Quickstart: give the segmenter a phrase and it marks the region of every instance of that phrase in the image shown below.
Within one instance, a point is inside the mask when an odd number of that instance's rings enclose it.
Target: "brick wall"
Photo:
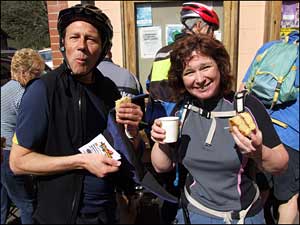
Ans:
[[[50,40],[52,52],[53,64],[54,68],[58,67],[61,63],[63,59],[61,52],[60,54],[59,45],[59,37],[57,29],[57,20],[60,9],[61,10],[68,7],[68,2],[66,1],[62,1],[56,0],[58,1],[47,1],[48,17],[49,32],[50,34]]]

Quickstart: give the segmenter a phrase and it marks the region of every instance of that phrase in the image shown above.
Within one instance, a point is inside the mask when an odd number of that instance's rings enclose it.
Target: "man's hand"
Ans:
[[[143,116],[143,113],[140,107],[140,106],[137,105],[133,103],[121,103],[117,110],[116,111],[116,121],[119,123],[124,125],[127,131],[132,137],[136,137],[138,133],[138,128]]]
[[[90,153],[86,154],[79,154],[83,161],[84,162],[83,167],[91,173],[97,176],[98,177],[104,177],[110,173],[117,172],[119,169],[120,164],[121,166],[121,162],[119,161],[100,154],[94,153]]]

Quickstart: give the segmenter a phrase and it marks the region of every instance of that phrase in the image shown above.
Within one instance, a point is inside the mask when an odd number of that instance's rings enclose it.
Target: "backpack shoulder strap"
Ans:
[[[237,113],[241,113],[245,111],[245,102],[246,96],[248,93],[248,91],[247,90],[243,90],[238,92],[234,95],[234,109],[235,109]]]
[[[287,42],[289,42],[295,44],[299,43],[299,31],[295,31],[297,30],[293,31],[284,37],[284,41]]]

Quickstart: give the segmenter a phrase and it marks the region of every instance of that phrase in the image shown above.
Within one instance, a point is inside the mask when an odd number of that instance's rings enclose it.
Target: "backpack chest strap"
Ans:
[[[216,118],[227,118],[235,116],[238,113],[234,110],[230,111],[214,111],[210,112],[198,107],[191,104],[188,104],[184,107],[188,110],[190,110],[196,113],[198,113],[202,116],[208,119],[212,119],[211,125],[208,132],[205,143],[207,145],[211,145],[212,140],[215,133],[216,127]]]
[[[210,112],[198,107],[191,104],[189,104],[184,107],[187,108],[187,109],[200,114],[202,116],[208,119],[219,117],[221,118],[224,117],[231,117],[236,115],[236,111],[235,110],[229,111],[212,111]]]
[[[246,218],[248,213],[253,205],[258,200],[260,196],[260,192],[258,187],[257,184],[253,183],[254,186],[256,190],[256,193],[254,197],[249,205],[246,209],[238,211],[219,211],[209,208],[202,204],[191,196],[189,192],[189,188],[185,184],[184,189],[184,194],[188,202],[198,209],[209,214],[223,219],[226,224],[232,224],[232,219],[236,219],[238,220],[237,224],[244,224]]]
[[[181,129],[186,118],[186,112],[190,110],[191,111],[198,113],[202,116],[208,119],[212,119],[211,125],[208,132],[205,143],[207,145],[211,145],[212,140],[215,133],[216,127],[216,118],[230,118],[236,116],[237,114],[245,111],[245,98],[248,93],[247,90],[242,90],[242,91],[235,93],[233,102],[234,106],[234,110],[224,111],[208,111],[194,105],[189,102],[186,103],[183,108],[184,108],[181,120]]]

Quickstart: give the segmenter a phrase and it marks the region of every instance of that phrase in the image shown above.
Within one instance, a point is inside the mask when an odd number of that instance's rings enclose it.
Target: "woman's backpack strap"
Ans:
[[[245,111],[245,102],[246,96],[248,93],[248,91],[247,90],[243,90],[239,92],[237,92],[234,96],[234,109],[235,109],[237,113],[241,113]]]

